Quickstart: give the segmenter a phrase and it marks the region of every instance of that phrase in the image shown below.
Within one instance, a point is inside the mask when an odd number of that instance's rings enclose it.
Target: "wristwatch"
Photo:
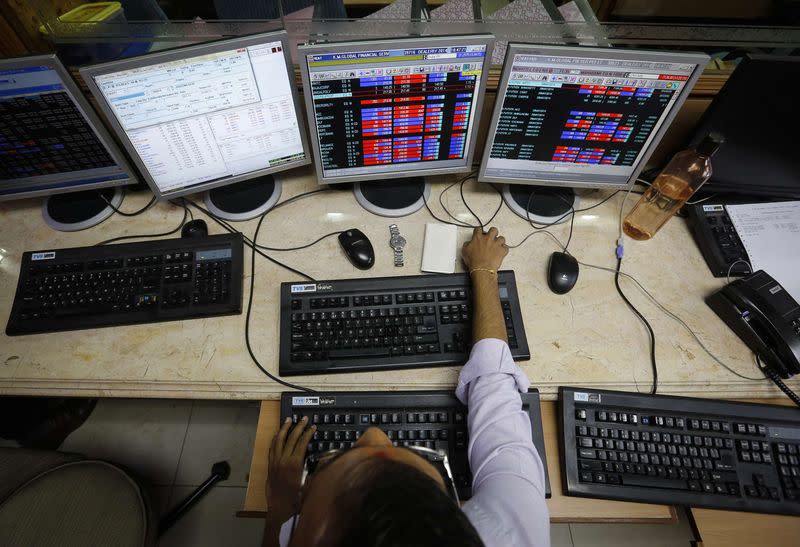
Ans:
[[[406,239],[400,235],[399,227],[395,224],[389,225],[390,235],[389,245],[394,250],[394,263],[396,267],[401,267],[404,265],[403,260],[403,249],[406,244]]]

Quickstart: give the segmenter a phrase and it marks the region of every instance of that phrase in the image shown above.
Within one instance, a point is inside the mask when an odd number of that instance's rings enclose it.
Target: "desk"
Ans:
[[[244,315],[207,319],[17,337],[0,338],[0,395],[275,399],[283,388],[265,378],[249,359],[243,340]],[[554,295],[546,286],[545,271],[548,257],[557,247],[541,233],[510,253],[503,267],[515,270],[532,359],[520,364],[546,399],[554,399],[558,385],[582,384],[600,388],[646,391],[651,383],[647,333],[614,290],[612,273],[582,267],[577,287],[565,296]],[[307,250],[282,254],[282,259],[319,279],[418,274],[425,223],[433,220],[425,209],[396,221],[407,240],[405,268],[394,268],[388,241],[388,219],[363,212],[350,191],[336,191],[312,196],[271,213],[264,222],[259,243],[288,246],[308,242],[325,233],[357,226],[367,234],[376,249],[376,267],[364,273],[354,268],[343,255],[334,236]],[[711,276],[683,220],[674,218],[651,242],[627,242],[624,270],[636,276],[665,305],[695,329],[713,352],[737,371],[758,376],[747,348],[703,302],[703,298],[726,283]],[[0,245],[11,253],[0,265],[0,318],[5,322],[12,304],[22,251],[86,245],[117,235],[156,233],[177,226],[183,211],[165,202],[134,218],[115,216],[93,229],[74,233],[56,233],[41,220],[40,199],[0,203]],[[622,287],[656,329],[660,392],[713,397],[779,397],[780,393],[767,382],[738,379],[715,363],[680,326],[659,311],[625,280]],[[252,325],[254,351],[267,368],[277,371],[279,282],[298,279],[295,275],[258,257]],[[299,377],[293,379],[319,389],[452,388],[459,367],[441,368]],[[581,261],[612,267],[622,192],[603,205],[577,215],[570,249]],[[466,183],[467,200],[482,219],[490,218],[500,199],[490,186]],[[504,206],[492,224],[498,226],[511,244],[519,242],[531,229]],[[318,188],[311,167],[284,176],[283,198]],[[471,220],[454,187],[444,198],[459,219]],[[128,195],[122,207],[129,212],[147,203],[147,194]],[[431,208],[443,217],[437,198],[446,180],[440,177],[432,188]],[[581,208],[598,203],[607,192],[582,192]],[[552,232],[565,241],[569,223],[553,228]],[[248,258],[245,269],[245,304],[251,271]],[[251,235],[256,221],[236,225]],[[469,229],[460,229],[460,242],[470,238]],[[222,229],[209,220],[210,233],[221,233]]]

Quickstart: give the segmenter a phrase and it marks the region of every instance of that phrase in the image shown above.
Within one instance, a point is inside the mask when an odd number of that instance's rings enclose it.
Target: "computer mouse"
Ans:
[[[548,284],[551,290],[557,294],[565,294],[571,290],[575,285],[577,281],[579,273],[579,265],[576,259],[571,255],[565,252],[553,252],[550,257],[548,268]]]
[[[375,259],[374,249],[371,243],[364,233],[357,229],[350,229],[341,233],[338,237],[341,247],[353,265],[360,269],[365,270],[370,268],[374,265]]]
[[[181,237],[187,238],[196,237],[204,237],[208,235],[208,228],[206,222],[201,219],[196,219],[188,222],[184,225],[181,231]]]

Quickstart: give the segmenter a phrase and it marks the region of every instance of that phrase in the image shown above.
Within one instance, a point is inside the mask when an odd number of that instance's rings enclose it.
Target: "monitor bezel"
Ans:
[[[485,144],[478,175],[478,182],[594,189],[628,190],[632,187],[692,90],[697,80],[710,59],[708,55],[701,53],[663,52],[644,50],[624,50],[609,48],[582,46],[565,46],[519,43],[510,43],[507,48]],[[520,53],[527,54],[560,55],[593,58],[632,60],[646,60],[656,62],[665,62],[694,64],[695,68],[676,99],[674,104],[639,156],[639,160],[627,181],[623,183],[604,183],[554,179],[533,179],[490,176],[486,175],[489,157],[509,81],[512,65],[513,56]]]
[[[10,194],[0,194],[0,201],[6,201],[77,192],[88,190],[110,188],[133,185],[139,182],[132,167],[115,140],[89,102],[69,72],[60,61],[55,53],[4,59],[0,59],[0,70],[5,70],[23,68],[34,66],[45,66],[54,70],[61,80],[69,96],[101,143],[106,149],[114,162],[128,175],[127,179],[118,179],[82,184],[65,188],[47,188],[27,190]]]
[[[270,32],[192,45],[155,52],[135,57],[80,68],[81,76],[138,170],[159,201],[171,199],[237,183],[307,165],[312,161],[308,144],[304,114],[299,101],[294,68],[291,62],[288,33],[284,30]],[[121,71],[145,67],[155,64],[215,53],[232,49],[248,47],[271,41],[281,41],[283,54],[299,129],[304,157],[286,164],[220,179],[214,179],[169,191],[162,192],[139,155],[95,81],[95,77]]]
[[[486,87],[495,37],[490,34],[469,34],[462,35],[413,37],[361,40],[315,44],[305,44],[298,46],[304,99],[309,127],[316,174],[319,185],[371,181],[379,184],[389,176],[407,178],[422,176],[469,172],[473,170],[473,161],[481,118]],[[429,167],[432,162],[420,162],[420,168],[391,172],[381,172],[340,176],[325,176],[321,157],[307,62],[306,55],[317,54],[342,53],[350,51],[354,47],[408,47],[425,47],[426,43],[433,47],[445,45],[451,46],[472,45],[486,45],[485,63],[477,86],[472,124],[462,165],[442,168]]]

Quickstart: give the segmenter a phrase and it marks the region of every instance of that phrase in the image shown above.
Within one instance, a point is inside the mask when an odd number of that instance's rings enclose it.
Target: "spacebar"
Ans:
[[[622,484],[625,486],[633,486],[649,488],[669,489],[688,490],[687,482],[683,480],[665,479],[645,476],[623,475],[622,480]]]
[[[328,353],[328,358],[332,360],[339,359],[373,358],[374,357],[390,357],[390,350],[387,348],[364,348],[362,349],[351,349],[329,350]]]

